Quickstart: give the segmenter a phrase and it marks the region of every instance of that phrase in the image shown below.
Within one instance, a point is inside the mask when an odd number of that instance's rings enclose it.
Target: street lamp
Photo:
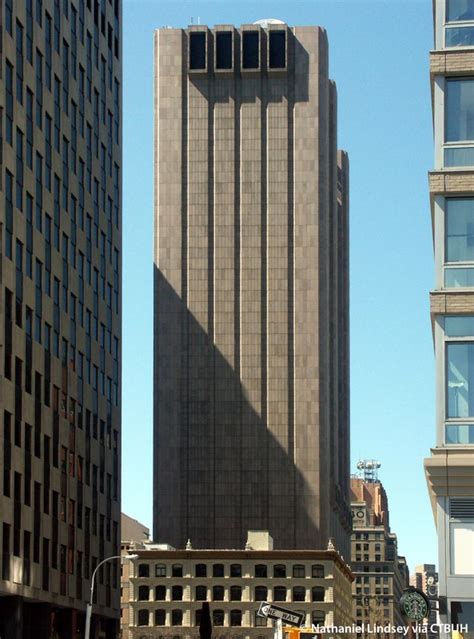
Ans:
[[[92,574],[91,582],[90,599],[88,604],[87,602],[86,613],[86,619],[85,632],[84,639],[89,639],[90,635],[90,626],[92,611],[93,600],[93,596],[95,581],[95,577],[98,570],[102,565],[109,561],[117,559],[121,560],[123,556],[112,556],[105,559],[98,564],[94,570]],[[138,555],[131,554],[133,555],[126,555],[123,557],[132,560],[138,558]]]

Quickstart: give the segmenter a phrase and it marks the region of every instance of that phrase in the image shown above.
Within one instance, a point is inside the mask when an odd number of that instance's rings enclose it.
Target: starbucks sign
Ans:
[[[403,616],[409,620],[418,622],[429,616],[430,608],[429,601],[423,592],[414,588],[410,588],[405,591],[400,600],[400,609]]]

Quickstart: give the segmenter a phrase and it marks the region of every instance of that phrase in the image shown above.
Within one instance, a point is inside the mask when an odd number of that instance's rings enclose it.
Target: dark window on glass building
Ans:
[[[189,69],[193,70],[206,69],[206,33],[189,33]]]
[[[232,32],[217,32],[215,37],[216,55],[216,69],[232,69],[233,65],[233,61]]]
[[[281,69],[286,67],[286,31],[270,31],[269,36],[269,68],[274,69]]]
[[[244,31],[242,35],[242,69],[259,69],[259,33],[256,31]]]

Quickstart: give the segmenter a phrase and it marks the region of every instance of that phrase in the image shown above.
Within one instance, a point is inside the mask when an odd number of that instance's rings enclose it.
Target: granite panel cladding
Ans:
[[[154,540],[183,547],[189,537],[195,548],[243,548],[247,529],[269,529],[277,548],[324,548],[333,536],[344,555],[349,556],[348,267],[348,165],[346,156],[337,153],[336,89],[328,77],[328,45],[325,31],[317,27],[289,27],[277,24],[264,29],[257,25],[162,29],[155,31],[155,197]],[[231,31],[233,47],[232,68],[216,70],[216,32]],[[201,34],[190,47],[192,34]],[[273,31],[284,35],[272,40]]]

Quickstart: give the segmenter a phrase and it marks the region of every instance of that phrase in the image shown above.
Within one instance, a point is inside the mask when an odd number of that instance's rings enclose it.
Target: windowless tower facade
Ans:
[[[0,581],[0,634],[3,639],[74,638],[84,632],[84,614],[93,570],[100,560],[120,552],[120,444],[121,246],[121,0],[5,0],[1,3],[0,102],[2,146],[1,159],[0,375],[1,455],[0,531],[2,547]],[[119,564],[108,563],[97,576],[92,637],[115,637],[119,612]]]
[[[436,447],[431,450],[431,457],[425,460],[425,469],[438,534],[439,554],[439,604],[442,623],[469,624],[470,635],[474,629],[474,318],[474,61],[474,2],[470,0],[435,0],[435,48],[430,55],[430,68],[432,85],[435,147],[435,167],[429,177],[435,251],[436,286],[431,295],[431,313],[434,338],[437,380],[437,428]],[[450,635],[440,630],[440,636]]]
[[[326,548],[330,536],[345,556],[349,558],[349,374],[348,275],[348,163],[346,155],[336,149],[336,88],[328,76],[328,45],[325,31],[317,27],[290,27],[275,20],[249,25],[160,29],[155,32],[155,216],[154,539],[183,548],[189,538],[194,548],[243,548],[248,529],[269,530],[277,548]]]

